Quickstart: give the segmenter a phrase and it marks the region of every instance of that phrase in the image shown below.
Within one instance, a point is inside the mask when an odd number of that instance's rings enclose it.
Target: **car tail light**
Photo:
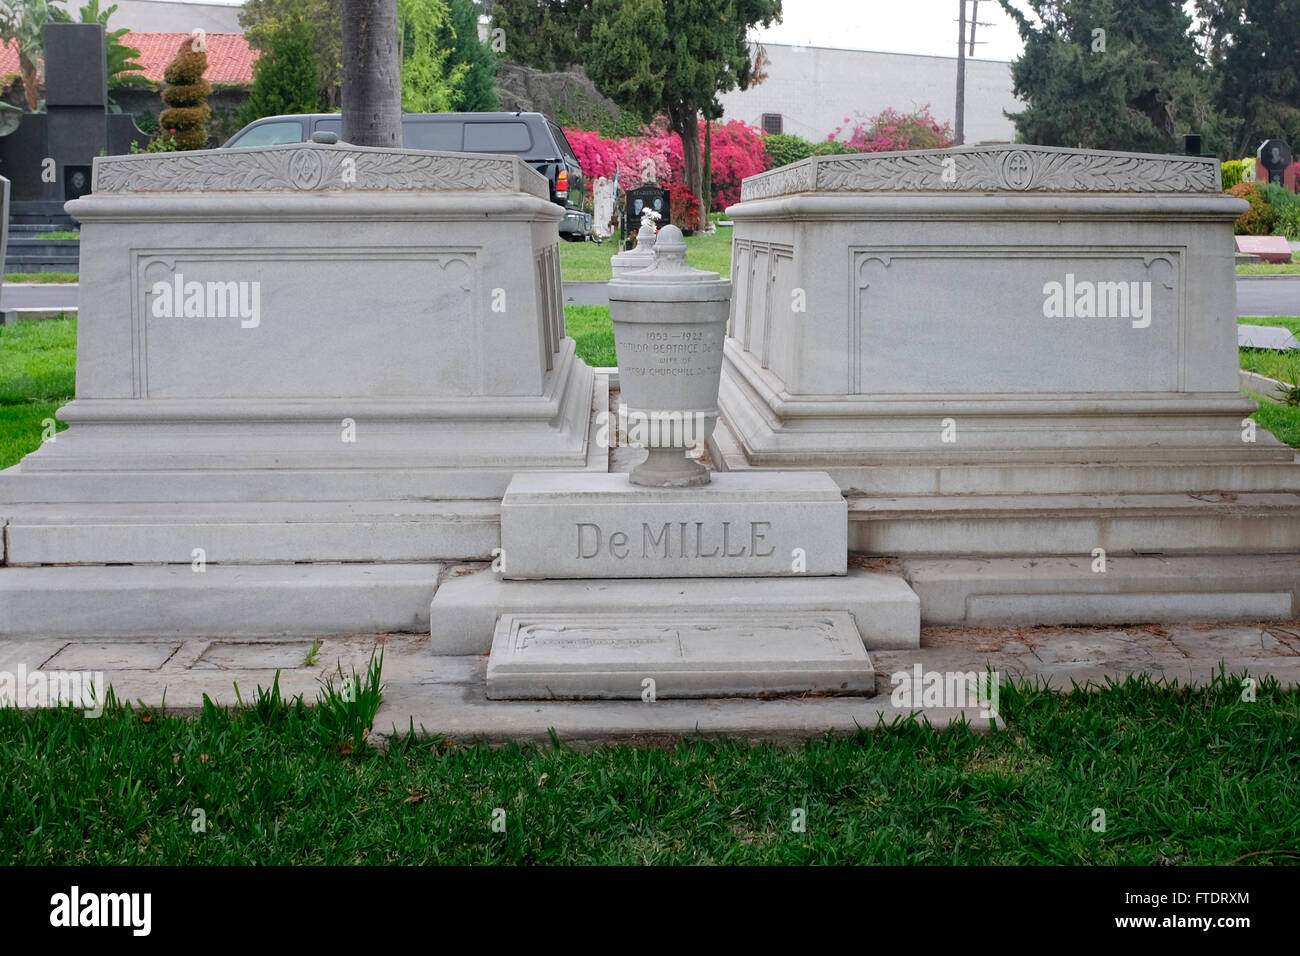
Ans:
[[[556,186],[557,198],[567,198],[568,190],[568,175],[567,170],[561,169],[558,174]]]

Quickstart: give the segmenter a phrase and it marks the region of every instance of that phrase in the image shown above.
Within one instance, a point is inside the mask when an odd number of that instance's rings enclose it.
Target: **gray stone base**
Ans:
[[[439,586],[430,607],[431,651],[440,655],[488,654],[498,619],[502,614],[632,614],[662,618],[668,615],[738,612],[750,615],[846,611],[851,614],[867,649],[916,647],[919,643],[920,613],[918,597],[900,576],[855,569],[836,577],[772,578],[509,581],[482,567],[450,572]]]
[[[505,614],[497,625],[487,672],[488,699],[623,699],[764,697],[787,694],[874,695],[875,675],[851,614],[842,611],[812,614],[750,613],[694,613],[687,615]]]
[[[1090,555],[1076,558],[1045,557],[985,558],[912,558],[901,561],[901,570],[920,598],[922,618],[927,625],[990,625],[997,624],[1072,625],[1203,620],[1287,620],[1300,616],[1300,554],[1197,555],[1193,556],[1108,556],[1103,572]]]
[[[436,564],[293,564],[244,566],[207,565],[202,573],[190,566],[151,566],[0,568],[0,644],[24,637],[75,638],[79,637],[128,638],[188,636],[217,637],[257,637],[406,631],[427,628],[429,604],[442,566]]]

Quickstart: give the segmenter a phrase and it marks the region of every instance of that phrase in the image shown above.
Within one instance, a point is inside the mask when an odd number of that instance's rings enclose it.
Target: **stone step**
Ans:
[[[800,694],[872,696],[875,691],[875,675],[852,616],[846,612],[788,613],[686,611],[673,614],[504,614],[497,623],[487,670],[488,699],[640,699],[652,704],[659,699],[757,697]]]
[[[28,637],[80,637],[129,638],[189,636],[258,638],[275,636],[418,631],[428,627],[428,608],[442,566],[437,564],[245,565],[241,566],[208,565],[201,574],[189,566],[0,568],[0,641]]]
[[[824,472],[753,472],[716,474],[707,485],[684,488],[655,488],[632,485],[623,474],[533,472],[516,475],[507,490],[501,505],[501,535],[505,576],[512,579],[601,578],[649,578],[844,575],[847,556],[846,504],[838,487]]]
[[[503,614],[594,614],[602,617],[624,614],[660,616],[683,613],[804,614],[841,611],[850,613],[867,649],[919,647],[920,610],[918,598],[901,576],[852,568],[844,577],[767,578],[510,581],[489,570],[451,571],[439,585],[430,608],[431,651],[440,655],[488,654],[498,620]]]
[[[1094,558],[907,558],[901,562],[904,575],[920,598],[922,619],[926,625],[994,625],[998,624],[1079,625],[1191,620],[1252,620],[1300,618],[1300,554],[1247,554],[1237,555],[1159,556],[1107,555],[1103,571]]]
[[[6,560],[9,565],[191,563],[195,548],[202,548],[208,564],[299,561],[420,562],[490,556],[499,539],[497,504],[489,501],[355,501],[351,502],[239,502],[22,505],[0,515],[6,534]]]
[[[1111,494],[1205,493],[1214,491],[1259,492],[1300,491],[1300,455],[1270,438],[1270,442],[1244,443],[1233,449],[1150,447],[1122,454],[1116,449],[1086,449],[1087,459],[1079,459],[1079,449],[1053,449],[1031,452],[1011,450],[971,461],[959,457],[956,448],[939,460],[911,460],[901,455],[861,453],[853,462],[812,465],[790,461],[771,466],[788,470],[804,467],[828,472],[849,498],[859,495],[889,497],[940,495]],[[720,468],[737,471],[753,470],[724,417],[712,435],[709,448],[712,461]]]
[[[1121,495],[1072,495],[857,497],[849,502],[850,550],[856,553],[901,556],[960,554],[983,556],[1051,555],[1089,555],[1097,547],[1116,554],[1172,554],[1300,552],[1300,492]]]

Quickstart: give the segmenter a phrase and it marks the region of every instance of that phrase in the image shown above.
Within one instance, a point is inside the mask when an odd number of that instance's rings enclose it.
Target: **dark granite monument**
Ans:
[[[128,153],[133,142],[145,145],[149,136],[137,128],[131,115],[109,113],[108,102],[105,29],[101,24],[51,23],[44,28],[45,113],[25,113],[15,130],[0,138],[0,163],[11,182],[11,211],[16,222],[71,222],[62,209],[64,203],[90,191],[90,170],[95,156]]]
[[[1257,177],[1260,181],[1283,184],[1285,171],[1292,164],[1292,153],[1290,147],[1285,141],[1278,139],[1270,139],[1263,142],[1257,150],[1257,155],[1259,170]]]

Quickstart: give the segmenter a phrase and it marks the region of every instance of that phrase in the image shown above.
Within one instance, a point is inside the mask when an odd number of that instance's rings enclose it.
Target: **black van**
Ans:
[[[482,112],[478,113],[407,113],[402,116],[403,139],[405,148],[518,155],[550,182],[550,199],[566,210],[558,230],[564,238],[580,242],[590,229],[590,217],[575,206],[583,195],[584,179],[580,164],[560,127],[540,113],[512,112]],[[258,147],[308,141],[315,132],[342,133],[341,114],[318,113],[265,117],[247,125],[220,147],[224,148]]]

